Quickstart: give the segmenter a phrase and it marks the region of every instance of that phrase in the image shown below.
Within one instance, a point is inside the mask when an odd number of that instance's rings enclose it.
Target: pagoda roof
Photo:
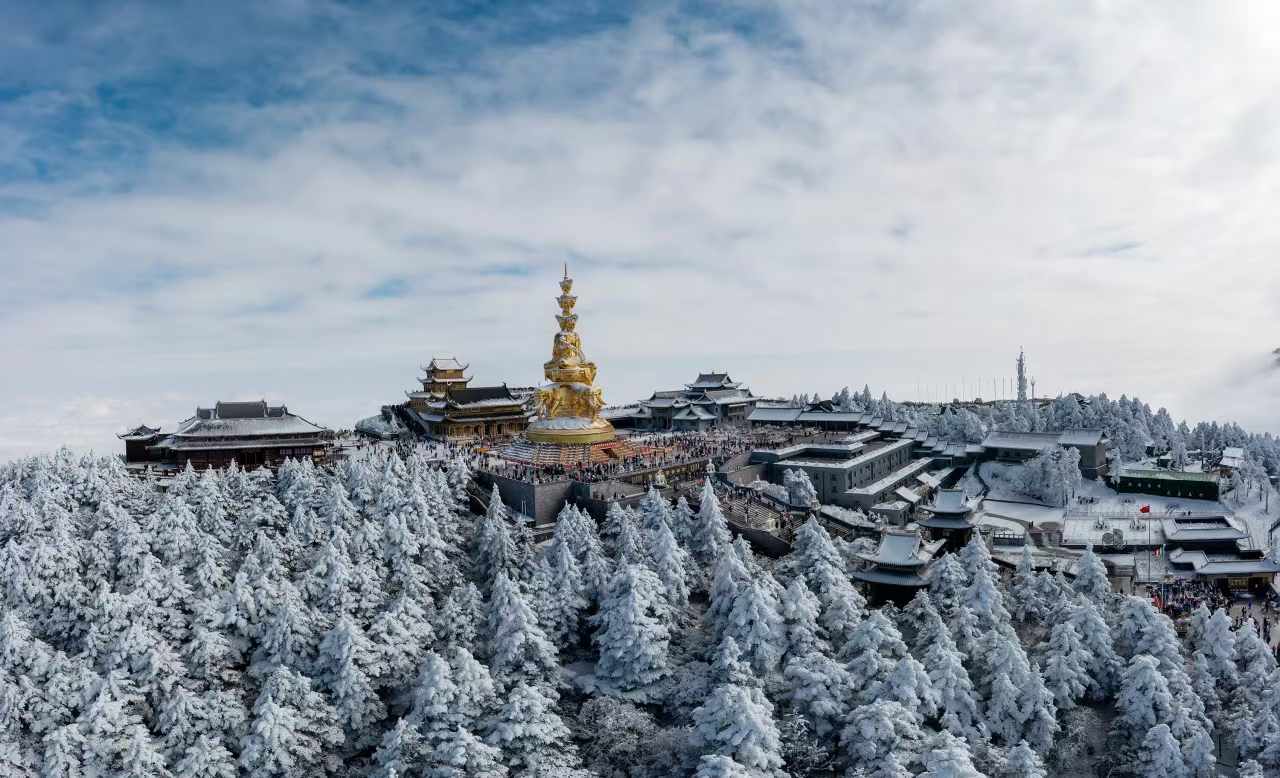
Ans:
[[[217,402],[213,408],[197,408],[195,415],[181,422],[171,438],[184,439],[253,436],[313,435],[327,433],[332,431],[289,412],[286,406],[268,406],[265,401],[246,402]]]
[[[936,515],[968,515],[972,508],[968,505],[965,491],[961,489],[941,489],[937,491],[933,504],[921,506],[926,510]]]
[[[857,570],[852,572],[852,576],[856,579],[870,583],[894,586],[915,587],[924,587],[929,583],[920,575],[914,571],[885,569],[875,568],[877,569]]]
[[[722,389],[712,389],[702,392],[702,395],[708,399],[718,404],[729,404],[741,402],[747,402],[756,399],[748,390],[737,388],[726,388]]]
[[[694,383],[685,385],[691,389],[737,388],[741,384],[732,381],[727,373],[700,373]]]
[[[445,398],[450,406],[462,407],[492,406],[522,404],[524,400],[511,393],[507,386],[505,384],[498,386],[475,387],[455,389],[448,393]]]
[[[422,367],[427,371],[463,371],[469,368],[469,364],[463,364],[453,357],[433,357],[428,365]]]
[[[673,419],[680,420],[714,420],[716,417],[699,407],[695,406],[691,406],[685,408],[673,416]]]
[[[151,428],[144,425],[140,425],[132,430],[117,434],[117,438],[125,440],[134,439],[146,439],[154,437],[160,433],[160,428]]]
[[[920,568],[932,561],[934,554],[944,545],[945,541],[924,542],[919,531],[899,528],[889,528],[882,533],[880,543],[874,554],[860,553],[857,557],[878,566],[882,565],[899,568]]]

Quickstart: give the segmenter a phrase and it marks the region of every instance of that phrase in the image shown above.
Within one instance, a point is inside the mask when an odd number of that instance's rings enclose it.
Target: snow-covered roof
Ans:
[[[931,460],[927,458],[920,458],[913,461],[895,471],[868,485],[847,490],[846,494],[873,496],[889,489],[913,477],[931,464]],[[872,453],[874,454],[889,449],[891,445]],[[910,441],[900,441],[899,443],[910,444]],[[867,457],[860,457],[856,462]]]
[[[996,448],[1030,450],[1038,451],[1055,445],[1068,446],[1097,446],[1106,436],[1101,430],[1069,430],[1062,432],[1024,432],[996,431],[989,433],[982,443],[984,448]]]
[[[723,389],[707,390],[703,394],[707,399],[718,404],[739,404],[749,402],[757,399],[747,391],[735,388],[727,388]]]
[[[819,422],[839,422],[858,423],[863,414],[851,412],[808,410],[799,414],[798,420],[802,422],[810,421]]]
[[[443,371],[460,371],[465,370],[470,366],[460,363],[455,357],[433,357],[430,362],[424,369],[430,371],[438,370]]]
[[[1102,430],[1090,429],[1082,429],[1080,430],[1070,430],[1062,432],[1059,436],[1059,444],[1065,446],[1096,446],[1105,438],[1105,434]]]
[[[966,492],[961,489],[941,489],[936,494],[933,504],[926,508],[935,513],[947,513],[951,514],[968,513],[970,509],[966,499]]]
[[[716,418],[713,414],[709,413],[701,408],[694,406],[690,406],[671,417],[676,420],[703,420],[701,421],[713,420]]]
[[[917,530],[890,528],[882,533],[880,542],[874,554],[862,553],[857,555],[860,559],[878,565],[897,567],[919,568],[927,564],[938,546],[926,545]]]
[[[1165,541],[1174,544],[1193,542],[1220,541],[1235,541],[1249,538],[1248,533],[1235,525],[1225,517],[1182,519],[1175,517],[1161,518]]]
[[[906,487],[898,487],[894,492],[895,495],[909,503],[913,506],[917,505],[922,499],[921,495]]]
[[[498,386],[476,387],[465,388],[452,390],[446,397],[449,404],[456,407],[489,407],[505,405],[519,404],[522,400],[513,395],[505,385]]]
[[[257,438],[246,440],[219,440],[203,438],[180,438],[169,436],[159,443],[148,448],[165,449],[177,451],[257,449],[262,448],[284,448],[296,446],[315,446],[324,443],[323,439],[314,435],[299,435],[301,436]]]
[[[152,438],[160,432],[160,428],[151,428],[144,425],[139,425],[138,427],[123,433],[117,435],[118,438],[126,440],[135,440]]]
[[[748,421],[753,422],[788,422],[795,421],[801,414],[801,409],[796,408],[756,407],[748,417]]]
[[[1237,468],[1242,467],[1245,463],[1245,453],[1243,448],[1239,447],[1224,447],[1221,458],[1219,462],[1219,466],[1229,468]]]
[[[331,431],[288,412],[285,406],[267,406],[265,402],[235,403],[218,402],[213,409],[198,408],[196,414],[180,423],[173,436],[177,438],[216,438],[269,435],[276,436],[326,433]]]
[[[643,405],[650,408],[665,408],[684,407],[689,405],[689,401],[685,399],[677,397],[673,398],[667,397],[654,397],[649,400],[641,401]]]
[[[1198,575],[1240,575],[1280,573],[1280,565],[1268,558],[1244,559],[1227,555],[1209,554],[1199,550],[1175,549],[1168,553],[1169,561],[1176,564],[1189,564]]]
[[[692,389],[705,389],[725,387],[736,387],[741,384],[732,381],[727,373],[716,373],[700,373],[694,383],[686,385]]]
[[[1044,433],[995,431],[988,434],[982,444],[986,449],[995,448],[1029,450],[1041,451],[1058,444],[1059,438],[1058,433]]]

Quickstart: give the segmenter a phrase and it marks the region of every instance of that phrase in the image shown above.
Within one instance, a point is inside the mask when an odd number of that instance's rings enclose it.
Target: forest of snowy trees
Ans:
[[[1112,594],[1101,561],[1088,552],[1074,581],[1032,570],[1028,555],[1013,576],[1002,576],[979,538],[936,565],[930,588],[904,608],[871,608],[851,582],[849,547],[812,520],[798,530],[792,553],[776,561],[756,557],[744,540],[733,541],[711,488],[696,507],[650,493],[639,511],[614,509],[601,526],[573,506],[561,512],[552,541],[538,547],[495,498],[484,517],[463,509],[466,468],[377,448],[330,471],[290,462],[276,476],[267,471],[183,472],[165,490],[126,475],[118,460],[79,458],[66,452],[0,466],[0,776],[335,776],[404,777],[595,776],[1036,778],[1099,763],[1148,778],[1213,776],[1217,736],[1238,743],[1247,776],[1280,769],[1280,671],[1250,622],[1236,631],[1224,612],[1197,611],[1184,641],[1148,600]]]

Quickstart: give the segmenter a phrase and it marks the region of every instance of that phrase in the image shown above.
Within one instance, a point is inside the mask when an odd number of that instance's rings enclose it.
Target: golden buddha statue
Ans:
[[[577,316],[573,311],[577,298],[571,294],[573,280],[567,276],[567,264],[560,286],[561,294],[557,299],[561,312],[556,317],[560,327],[553,340],[552,359],[544,364],[544,374],[548,383],[538,390],[539,417],[528,427],[527,436],[532,442],[579,445],[613,440],[616,434],[611,424],[598,415],[604,404],[602,391],[594,386],[597,366],[585,358],[576,328]]]

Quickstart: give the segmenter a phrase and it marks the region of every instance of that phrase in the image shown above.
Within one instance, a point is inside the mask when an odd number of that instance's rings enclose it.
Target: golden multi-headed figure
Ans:
[[[596,365],[586,359],[576,330],[577,316],[573,311],[577,298],[571,294],[573,280],[567,275],[567,265],[560,286],[561,294],[557,299],[561,312],[556,317],[560,327],[553,340],[552,359],[544,364],[544,374],[548,383],[538,390],[539,418],[530,424],[526,435],[533,442],[579,445],[614,440],[615,432],[611,424],[598,415],[604,404],[601,390],[595,387]]]

